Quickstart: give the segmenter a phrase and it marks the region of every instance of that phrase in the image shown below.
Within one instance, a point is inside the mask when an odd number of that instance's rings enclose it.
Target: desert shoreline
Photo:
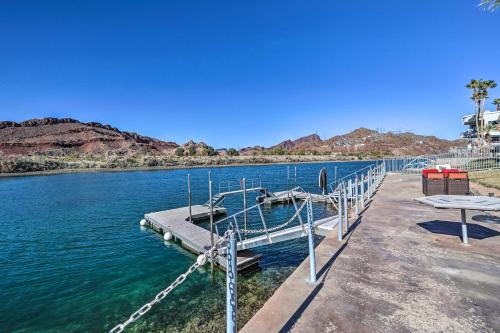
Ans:
[[[300,160],[278,161],[260,162],[252,163],[247,161],[239,163],[235,162],[224,164],[214,164],[184,165],[179,165],[151,167],[144,166],[136,167],[110,168],[69,168],[48,170],[8,173],[0,173],[0,178],[31,176],[43,176],[76,173],[91,173],[114,172],[129,172],[152,171],[177,170],[187,169],[210,168],[236,167],[253,166],[277,165],[296,164],[308,164],[325,162],[326,163],[337,163],[360,162],[374,162],[378,159],[366,159],[356,160],[352,159],[343,160],[339,160],[328,158],[323,159],[319,158],[318,159],[306,160]]]

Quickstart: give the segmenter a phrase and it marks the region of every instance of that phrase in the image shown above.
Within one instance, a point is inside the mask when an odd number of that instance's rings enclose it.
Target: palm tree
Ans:
[[[500,98],[497,98],[493,100],[492,104],[496,106],[496,110],[499,111],[500,111]]]
[[[484,117],[483,117],[486,100],[488,97],[488,89],[495,88],[497,85],[494,80],[481,80],[483,79],[476,80],[472,79],[465,87],[472,90],[472,94],[471,99],[473,99],[475,104],[476,126],[477,135],[477,139],[478,145],[482,145],[484,142]]]
[[[480,115],[481,127],[481,133],[484,144],[485,134],[486,136],[485,129],[485,124],[484,115],[486,100],[488,97],[488,89],[495,88],[497,85],[495,81],[493,80],[486,80],[481,83],[479,88],[481,101],[481,111]]]
[[[500,8],[500,0],[482,0],[479,5],[480,6],[489,11],[494,11],[499,8]]]
[[[472,94],[471,98],[474,102],[474,111],[476,123],[476,139],[479,140],[479,117],[480,109],[479,104],[480,106],[479,90],[480,82],[482,82],[482,79],[478,80],[474,79],[471,79],[470,81],[465,87],[472,90]]]

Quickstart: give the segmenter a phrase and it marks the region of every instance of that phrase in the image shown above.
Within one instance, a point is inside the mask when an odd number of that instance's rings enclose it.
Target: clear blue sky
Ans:
[[[479,0],[361,1],[107,1],[4,1],[0,3],[0,120],[19,121],[36,117],[72,117],[84,121],[98,121],[142,134],[182,143],[190,139],[203,140],[216,147],[240,147],[259,144],[268,146],[285,139],[315,133],[325,138],[361,127],[407,130],[455,139],[461,130],[460,117],[473,109],[464,85],[470,78],[500,79],[500,12],[488,13],[476,7]],[[500,98],[500,87],[491,96]]]

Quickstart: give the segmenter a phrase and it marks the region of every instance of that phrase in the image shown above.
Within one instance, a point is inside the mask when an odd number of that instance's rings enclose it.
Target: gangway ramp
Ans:
[[[296,226],[290,227],[266,234],[261,235],[243,240],[237,243],[237,247],[238,251],[251,249],[256,247],[268,245],[291,240],[298,238],[307,236],[307,225],[298,225]],[[338,225],[338,216],[333,216],[315,221],[314,224],[315,233],[324,236]],[[224,247],[219,250],[220,253],[225,254],[227,249]]]
[[[273,192],[269,191],[266,191],[265,194],[257,198],[257,202],[264,202],[265,204],[269,204],[288,203],[293,200],[291,199],[292,195],[296,200],[306,200],[309,195],[313,202],[320,203],[333,203],[332,198],[332,193],[326,194],[325,195],[319,194],[308,193],[304,191],[301,187],[297,187],[290,190]]]

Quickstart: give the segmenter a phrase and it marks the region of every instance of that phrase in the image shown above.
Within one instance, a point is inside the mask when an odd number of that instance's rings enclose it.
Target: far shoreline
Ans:
[[[323,160],[319,159],[318,160],[304,161],[289,161],[250,163],[247,162],[243,163],[215,164],[193,165],[180,165],[170,166],[148,167],[137,167],[115,168],[76,168],[58,169],[38,171],[21,172],[11,173],[0,173],[0,178],[31,176],[45,176],[66,174],[79,173],[85,173],[128,172],[151,171],[179,170],[186,169],[213,168],[235,167],[254,166],[279,165],[294,164],[332,163],[364,162],[375,162],[380,159],[345,160],[333,160],[327,159]]]

